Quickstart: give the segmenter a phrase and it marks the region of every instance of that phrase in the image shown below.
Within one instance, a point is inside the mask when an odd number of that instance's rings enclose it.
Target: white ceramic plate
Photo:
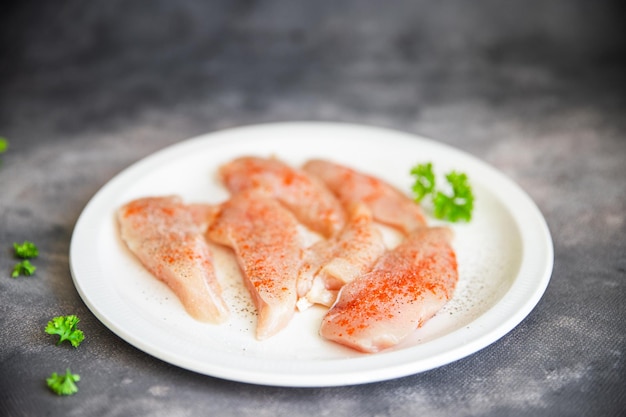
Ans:
[[[207,375],[243,382],[281,386],[331,386],[364,383],[400,377],[438,367],[469,355],[499,339],[524,319],[539,301],[550,279],[553,262],[552,241],[544,219],[531,199],[515,184],[500,173],[474,157],[453,148],[424,138],[385,129],[333,123],[286,123],[245,127],[212,133],[182,142],[151,155],[129,167],[106,184],[88,203],[76,224],[70,248],[70,266],[76,289],[91,311],[110,329],[126,341],[149,354],[175,365]],[[440,175],[454,169],[468,173],[476,196],[474,217],[471,223],[454,225],[460,280],[453,299],[432,319],[399,346],[378,354],[362,354],[321,339],[316,332],[324,309],[313,308],[297,314],[289,326],[271,339],[261,342],[254,339],[255,316],[249,299],[234,272],[220,275],[233,313],[229,323],[217,325],[199,323],[187,315],[178,300],[168,288],[147,273],[119,239],[114,216],[119,205],[141,196],[179,194],[188,202],[221,202],[229,196],[214,177],[218,166],[239,155],[276,156],[296,166],[313,157],[330,159],[383,178],[408,193],[411,185],[410,168],[417,163],[432,161]]]

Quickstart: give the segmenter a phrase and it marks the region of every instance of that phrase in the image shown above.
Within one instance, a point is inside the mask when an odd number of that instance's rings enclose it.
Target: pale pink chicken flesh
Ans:
[[[302,170],[320,179],[332,192],[336,194],[340,201],[346,206],[353,202],[360,201],[366,204],[372,211],[375,220],[397,229],[406,235],[417,229],[426,225],[426,221],[420,206],[405,194],[396,188],[380,179],[357,171],[353,169],[327,160],[314,159],[305,163]]]
[[[355,279],[343,287],[336,302],[323,319],[320,331],[322,337],[363,352],[373,353],[393,346],[399,343],[439,311],[452,296],[458,280],[457,263],[455,253],[450,243],[452,234],[449,228],[438,227],[434,228],[421,228],[407,237],[402,243],[381,257],[370,272]]]
[[[121,238],[140,261],[154,276],[165,283],[176,295],[191,316],[200,321],[219,323],[226,321],[230,311],[222,298],[222,290],[214,270],[212,252],[204,236],[209,221],[215,210],[213,206],[199,204],[185,205],[179,197],[175,196],[139,198],[128,203],[118,210],[117,215]]]
[[[237,193],[222,205],[220,213],[209,227],[207,235],[211,240],[233,249],[244,276],[244,280],[255,304],[258,316],[256,336],[260,341],[276,334],[288,324],[295,311],[297,297],[296,282],[302,256],[302,244],[298,230],[299,225],[293,214],[274,199],[261,192],[251,190]]]
[[[313,178],[304,172],[289,165],[275,158],[264,158],[248,156],[238,158],[222,166],[219,172],[220,178],[229,190],[234,193],[254,188],[276,198],[292,211],[299,221],[311,229],[327,237],[333,236],[342,229],[345,222],[345,216],[342,206],[335,196],[317,178]]]
[[[349,208],[346,226],[335,238],[320,241],[306,250],[302,268],[298,280],[298,293],[300,297],[305,297],[313,304],[321,304],[329,306],[335,301],[337,291],[346,283],[351,281],[356,277],[369,271],[374,264],[385,251],[385,245],[382,234],[373,221],[371,212],[364,204],[356,203]],[[319,281],[318,285],[315,280]]]

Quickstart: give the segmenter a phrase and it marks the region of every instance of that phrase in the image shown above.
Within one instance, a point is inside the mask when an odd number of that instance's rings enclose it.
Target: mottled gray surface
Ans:
[[[4,3],[0,8],[0,135],[9,138],[12,147],[0,158],[0,415],[15,416],[338,416],[618,416],[626,411],[626,371],[624,361],[626,307],[626,125],[625,38],[619,26],[623,10],[619,2],[549,1],[294,1],[174,1],[116,2],[69,1]],[[68,264],[68,247],[75,222],[90,197],[120,170],[154,151],[194,135],[231,126],[288,120],[331,120],[385,126],[429,136],[472,153],[508,175],[530,194],[546,217],[554,239],[555,259],[553,277],[541,302],[523,322],[501,340],[471,356],[435,370],[387,382],[325,389],[295,389],[255,386],[220,380],[182,370],[142,353],[113,334],[90,313],[73,287]],[[80,348],[56,347],[42,329],[52,316],[70,311],[80,315],[87,338]],[[17,279],[8,277],[13,266],[12,241],[33,240],[41,247],[36,276]],[[45,387],[44,377],[69,365],[82,375],[79,394],[65,398],[53,396]]]

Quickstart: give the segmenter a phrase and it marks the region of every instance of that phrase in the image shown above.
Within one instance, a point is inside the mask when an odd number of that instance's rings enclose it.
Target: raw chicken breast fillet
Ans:
[[[397,344],[439,311],[452,296],[458,280],[457,263],[455,253],[450,244],[452,233],[450,229],[441,227],[421,228],[409,236],[397,247],[383,255],[370,272],[355,279],[343,287],[336,302],[324,317],[319,333],[325,338],[363,352],[377,352]]]
[[[117,217],[122,240],[148,270],[157,278],[165,283],[176,295],[191,316],[200,321],[219,323],[226,321],[229,315],[228,308],[221,296],[222,290],[215,274],[211,250],[204,236],[210,217],[214,215],[215,207],[200,204],[186,205],[176,196],[140,198],[127,203],[118,210]]]
[[[287,325],[294,313],[297,299],[296,285],[302,254],[302,245],[298,229],[299,224],[293,214],[274,199],[261,192],[251,190],[238,193],[222,205],[221,211],[207,231],[209,239],[233,249],[243,273],[245,282],[257,309],[258,318],[256,336],[260,340],[265,339],[277,333]]]
[[[342,206],[335,196],[317,179],[275,158],[245,157],[240,157],[222,166],[219,172],[221,179],[228,189],[233,193],[254,188],[276,198],[292,211],[299,221],[314,231],[319,233],[326,237],[333,236],[342,229],[345,222],[345,217]]]
[[[380,179],[357,171],[339,164],[324,160],[315,159],[307,162],[303,167],[304,171],[320,179],[332,192],[336,194],[342,203],[346,206],[353,202],[361,201],[371,209],[375,220],[399,230],[406,235],[417,229],[426,225],[425,218],[419,205],[398,189]]]
[[[348,209],[348,219],[345,227],[335,238],[321,240],[306,250],[302,267],[298,281],[298,293],[312,304],[332,305],[335,301],[337,292],[344,284],[369,271],[374,264],[385,251],[385,245],[382,234],[373,222],[371,211],[363,203],[355,203]],[[299,303],[299,306],[307,304]]]

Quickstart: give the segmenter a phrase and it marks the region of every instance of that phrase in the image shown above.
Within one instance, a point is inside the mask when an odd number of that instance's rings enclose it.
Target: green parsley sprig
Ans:
[[[12,278],[16,278],[20,276],[30,276],[34,274],[37,268],[36,266],[32,265],[28,259],[26,259],[16,264],[15,263],[12,273]]]
[[[446,220],[452,222],[457,222],[463,220],[467,222],[471,221],[474,205],[474,196],[471,185],[466,174],[455,171],[451,171],[444,176],[447,182],[448,193],[443,191],[437,187],[436,176],[431,162],[415,165],[410,171],[411,175],[415,177],[415,181],[412,187],[414,198],[417,202],[422,202],[426,197],[430,197],[433,207],[433,213],[436,218]]]
[[[18,258],[23,260],[15,265],[14,266],[11,277],[16,278],[20,276],[30,276],[34,274],[37,268],[30,261],[30,259],[35,258],[39,255],[38,247],[33,243],[29,241],[24,241],[22,244],[15,242],[13,244],[15,255]]]
[[[14,242],[13,245],[16,256],[23,259],[29,259],[36,258],[39,253],[37,246],[33,243],[29,241],[25,241],[21,244]]]
[[[66,340],[70,342],[76,349],[84,339],[84,333],[76,327],[80,319],[75,315],[67,315],[65,316],[58,316],[49,321],[45,329],[46,333],[53,335],[59,335],[59,341],[55,344],[59,345]]]
[[[77,392],[78,388],[76,384],[80,379],[80,375],[76,374],[73,374],[68,367],[65,374],[58,374],[54,371],[46,380],[47,385],[52,391],[58,395],[62,396],[66,396],[71,395]]]
[[[9,144],[7,139],[3,137],[0,137],[0,154],[5,152],[8,148]]]

